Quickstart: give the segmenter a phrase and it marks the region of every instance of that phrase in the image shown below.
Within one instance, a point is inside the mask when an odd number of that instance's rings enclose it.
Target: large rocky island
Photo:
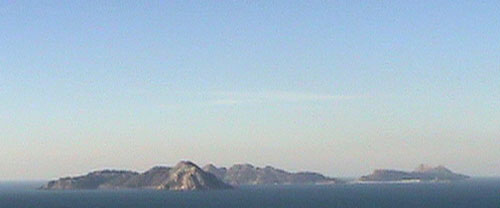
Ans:
[[[455,173],[443,166],[432,167],[424,165],[419,165],[415,170],[410,172],[395,170],[383,170],[385,169],[375,170],[371,175],[362,176],[358,181],[367,182],[434,182],[453,181],[464,180],[470,177],[465,175]]]
[[[332,184],[341,182],[338,179],[327,177],[318,173],[310,172],[304,172],[292,173],[269,166],[261,168],[248,164],[240,164],[234,165],[229,168],[222,167],[218,168],[211,164],[205,166],[201,168],[191,162],[183,161],[172,167],[154,167],[146,172],[140,173],[131,171],[115,170],[105,170],[92,172],[86,175],[74,177],[66,177],[51,181],[40,188],[46,190],[66,190],[89,189],[146,189],[169,190],[200,190],[223,189],[233,188],[231,185],[268,185],[291,184]]]
[[[228,189],[232,187],[226,184],[210,173],[204,171],[192,162],[183,161],[172,167],[155,167],[143,173],[128,171],[105,170],[92,172],[83,176],[61,178],[57,180],[51,181],[47,184],[41,187],[41,189],[48,190],[61,190],[84,189],[146,189],[169,190],[199,190]]]
[[[218,168],[211,164],[202,167],[205,171],[211,173],[226,183],[233,185],[254,185],[287,184],[329,184],[338,183],[339,180],[322,175],[318,173],[310,172],[304,172],[292,173],[269,166],[261,168],[248,164],[240,164],[234,165],[229,168],[222,167]]]

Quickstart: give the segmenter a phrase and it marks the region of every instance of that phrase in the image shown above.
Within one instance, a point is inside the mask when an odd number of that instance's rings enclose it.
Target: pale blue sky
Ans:
[[[333,176],[359,176],[378,168],[411,169],[420,163],[443,164],[457,171],[473,175],[500,175],[500,3],[495,1],[153,1],[0,1],[0,180],[19,179],[43,179],[82,173],[99,168],[122,168],[142,171],[156,164],[173,164],[182,159],[189,159],[201,165],[208,163],[225,166],[245,162],[261,165],[271,165],[295,171],[302,170],[318,171]]]

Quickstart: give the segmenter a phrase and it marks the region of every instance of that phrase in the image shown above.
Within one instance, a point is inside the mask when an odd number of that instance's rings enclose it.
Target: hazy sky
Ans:
[[[441,164],[461,173],[484,176],[500,174],[500,1],[162,1],[8,1],[0,1],[0,180],[25,179],[46,179],[104,168],[132,169],[142,171],[158,164],[172,165],[185,158],[202,165],[208,163],[225,166],[245,162],[257,165],[271,165],[294,171],[303,170],[318,171],[331,176],[360,176],[378,168],[412,169],[420,163]]]

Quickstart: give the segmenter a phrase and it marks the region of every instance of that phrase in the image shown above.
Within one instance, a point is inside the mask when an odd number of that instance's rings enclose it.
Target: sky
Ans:
[[[455,171],[475,176],[500,176],[500,11],[500,1],[196,1],[7,1],[0,1],[0,180],[44,180],[106,168],[143,171],[155,165],[173,165],[182,160],[190,160],[200,165],[212,163],[218,166],[229,166],[236,163],[249,163],[259,166],[270,165],[292,171],[316,171],[331,176],[361,176],[379,168],[411,170],[421,163],[446,166]]]

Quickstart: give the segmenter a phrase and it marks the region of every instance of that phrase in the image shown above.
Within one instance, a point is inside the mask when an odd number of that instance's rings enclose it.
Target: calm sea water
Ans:
[[[0,208],[88,208],[111,208],[115,207],[126,208],[159,208],[180,207],[221,208],[232,207],[243,208],[247,207],[258,208],[295,208],[319,207],[332,208],[459,208],[500,208],[500,179],[472,179],[464,182],[435,184],[356,184],[309,186],[249,186],[227,191],[181,192],[141,190],[99,191],[41,191],[35,189],[42,183],[31,183],[9,182],[0,183]]]

